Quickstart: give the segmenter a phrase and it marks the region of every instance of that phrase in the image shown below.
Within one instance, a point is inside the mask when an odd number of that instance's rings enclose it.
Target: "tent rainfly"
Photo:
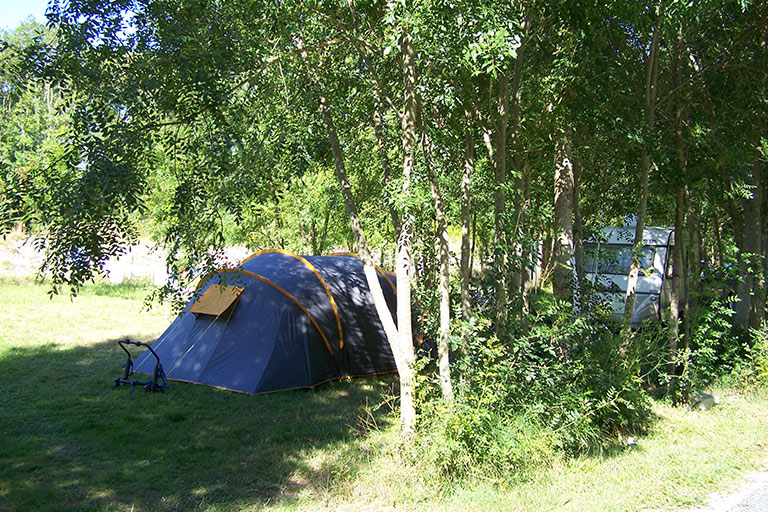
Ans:
[[[361,261],[353,254],[303,257],[281,249],[256,253],[234,268],[222,269],[202,279],[197,292],[184,311],[151,346],[159,356],[169,380],[204,384],[229,390],[253,394],[289,389],[313,387],[324,382],[345,377],[396,371],[396,366],[364,275]],[[396,282],[393,274],[379,269],[379,280],[389,307],[394,314],[396,306]],[[146,351],[135,361],[135,371],[152,374],[155,362]]]

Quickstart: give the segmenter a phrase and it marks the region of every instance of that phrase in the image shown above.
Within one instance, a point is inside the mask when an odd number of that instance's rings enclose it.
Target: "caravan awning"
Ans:
[[[219,316],[228,309],[231,305],[237,301],[244,288],[235,286],[214,284],[207,289],[190,308],[189,311],[196,314],[206,314],[215,316]]]

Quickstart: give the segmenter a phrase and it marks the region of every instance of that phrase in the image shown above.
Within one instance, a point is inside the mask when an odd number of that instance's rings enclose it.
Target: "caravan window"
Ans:
[[[623,275],[629,274],[631,263],[631,257],[632,247],[627,245],[603,244],[599,246],[599,255],[597,251],[598,246],[594,244],[586,244],[585,249],[585,271],[591,273]],[[642,269],[652,269],[653,265],[655,250],[653,247],[643,247],[642,256],[640,263]]]

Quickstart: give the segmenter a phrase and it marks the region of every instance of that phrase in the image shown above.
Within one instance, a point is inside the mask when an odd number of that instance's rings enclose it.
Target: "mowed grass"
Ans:
[[[168,325],[163,308],[141,312],[146,287],[97,285],[85,288],[79,297],[47,297],[45,286],[5,283],[0,288],[0,510],[186,511],[293,510],[506,510],[611,511],[672,510],[702,501],[710,492],[726,489],[768,458],[768,397],[760,391],[745,394],[722,390],[722,404],[707,412],[655,404],[658,421],[651,436],[639,439],[636,446],[553,463],[509,484],[484,480],[447,483],[421,458],[398,445],[396,417],[390,407],[397,379],[373,377],[326,384],[315,389],[251,396],[174,382],[166,393],[148,394],[125,387],[113,390],[112,379],[121,374],[124,357],[114,340],[126,337],[150,342]]]
[[[132,395],[129,387],[113,389],[112,379],[120,375],[125,356],[114,341],[124,337],[148,341],[154,339],[167,326],[164,311],[141,312],[143,290],[138,287],[111,287],[103,285],[86,288],[80,296],[47,298],[45,286],[0,285],[0,439],[0,510],[238,510],[295,501],[298,491],[311,495],[354,477],[354,446],[360,441],[358,417],[367,403],[371,409],[392,387],[393,378],[374,378],[324,385],[316,391],[302,390],[259,396],[238,394],[201,386],[172,382],[166,393],[148,394],[138,388]],[[386,408],[380,408],[368,419],[385,428],[389,423]]]

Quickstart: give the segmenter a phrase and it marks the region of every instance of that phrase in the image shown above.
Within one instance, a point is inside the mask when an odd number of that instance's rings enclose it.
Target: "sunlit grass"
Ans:
[[[481,479],[449,485],[421,461],[410,456],[399,444],[396,418],[390,411],[396,378],[371,378],[325,384],[314,391],[290,391],[253,397],[174,381],[167,393],[150,395],[138,390],[112,389],[112,379],[120,374],[124,357],[114,341],[124,337],[152,341],[168,323],[164,307],[143,311],[144,286],[90,285],[77,298],[47,296],[45,286],[6,283],[0,286],[0,510],[102,510],[106,511],[195,510],[225,511],[254,510],[496,510],[633,511],[676,508],[694,503],[740,479],[744,472],[760,466],[768,455],[768,398],[762,393],[742,395],[722,390],[723,403],[706,412],[655,404],[659,419],[652,434],[638,440],[638,445],[573,460],[560,460],[509,486]]]
[[[726,489],[746,471],[758,468],[768,461],[768,399],[764,394],[742,395],[724,391],[723,403],[710,411],[693,411],[657,403],[654,408],[660,419],[653,434],[618,452],[561,462],[542,472],[529,482],[514,487],[500,500],[497,490],[481,485],[476,489],[458,491],[456,498],[457,503],[474,503],[485,498],[496,502],[488,505],[493,510],[531,510],[531,504],[536,503],[544,510],[581,511],[627,511],[651,509],[673,510],[701,502],[713,491]]]
[[[142,311],[143,304],[132,287],[116,287],[108,293],[101,287],[86,288],[78,297],[47,297],[45,286],[0,286],[0,388],[3,412],[0,422],[0,510],[232,510],[295,499],[292,487],[310,492],[327,487],[336,476],[345,474],[345,455],[357,442],[357,412],[364,403],[376,403],[382,392],[391,389],[391,379],[364,379],[325,385],[317,391],[293,391],[256,397],[174,382],[166,393],[149,395],[140,390],[113,389],[112,379],[120,374],[124,358],[115,340],[125,337],[151,341],[167,326],[164,310]],[[379,424],[385,428],[392,423],[384,410],[377,414]]]

